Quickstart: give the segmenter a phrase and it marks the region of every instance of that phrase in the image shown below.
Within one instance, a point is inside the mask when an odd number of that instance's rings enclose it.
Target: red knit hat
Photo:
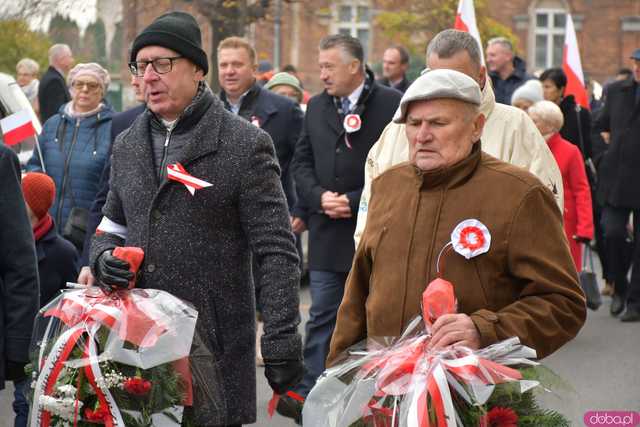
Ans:
[[[22,187],[24,198],[27,204],[36,217],[40,220],[45,216],[52,205],[55,197],[55,182],[47,175],[42,173],[32,172],[26,174],[22,180]]]

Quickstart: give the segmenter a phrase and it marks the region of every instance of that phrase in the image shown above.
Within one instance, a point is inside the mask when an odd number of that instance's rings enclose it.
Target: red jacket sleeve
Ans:
[[[568,184],[575,201],[577,219],[576,236],[593,239],[594,230],[591,193],[585,170],[584,161],[582,155],[577,147],[571,146],[571,152],[568,171]]]

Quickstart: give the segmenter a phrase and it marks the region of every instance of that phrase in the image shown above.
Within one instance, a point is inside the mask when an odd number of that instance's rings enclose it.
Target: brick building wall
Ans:
[[[583,68],[593,78],[602,82],[616,73],[619,68],[630,66],[629,56],[633,50],[640,47],[640,1],[636,0],[511,0],[507,2],[500,0],[489,0],[489,9],[492,17],[512,29],[519,38],[518,52],[527,60],[529,70],[533,71],[535,13],[536,9],[561,9],[571,12],[574,20]]]
[[[584,70],[597,80],[603,82],[623,66],[631,66],[628,57],[633,50],[640,47],[640,0],[488,0],[489,11],[492,17],[510,28],[519,37],[518,53],[528,62],[530,72],[535,69],[535,44],[536,10],[551,9],[570,11],[574,17]],[[336,31],[340,2],[328,0],[305,0],[293,3],[282,2],[281,24],[280,65],[293,64],[300,71],[303,83],[308,90],[313,93],[323,89],[318,79],[317,46],[322,37]],[[127,56],[127,50],[135,36],[156,17],[169,10],[184,10],[195,14],[202,28],[204,48],[210,53],[211,35],[208,22],[194,11],[193,4],[179,0],[122,0],[125,35],[123,56]],[[254,43],[260,60],[274,61],[274,7],[265,19],[247,29],[247,37]],[[370,26],[367,59],[369,63],[379,63],[384,49],[392,42],[382,36],[381,31],[375,28],[375,18],[379,2],[375,0],[348,0],[353,4],[366,5],[369,9],[367,18]],[[405,1],[419,0],[398,0],[399,6]]]
[[[313,93],[321,90],[322,86],[318,80],[317,47],[321,39],[333,31],[331,14],[336,2],[328,0],[307,0],[293,3],[282,2],[281,29],[281,65],[293,64],[300,72],[303,83],[308,90]],[[210,53],[211,35],[208,22],[200,16],[191,4],[177,0],[123,0],[123,20],[125,36],[123,57],[128,57],[128,49],[137,33],[148,25],[158,16],[170,10],[185,10],[195,15],[201,27],[205,52]],[[268,60],[273,63],[274,49],[274,20],[272,7],[271,13],[264,19],[248,28],[246,36],[255,46],[259,60]],[[367,53],[367,59],[379,62],[386,47],[390,42],[385,39],[372,28],[370,32],[370,47]],[[375,13],[376,2],[372,0],[371,15]],[[123,66],[123,72],[129,72]]]
[[[281,52],[281,66],[292,64],[299,70],[304,86],[313,93],[321,90],[322,86],[318,79],[319,69],[317,63],[318,46],[321,39],[325,36],[336,32],[337,24],[331,14],[337,14],[335,1],[321,0],[307,0],[302,2],[282,4]],[[273,62],[274,54],[274,20],[272,16],[255,24],[250,32],[250,37],[256,48],[259,59],[265,59]],[[365,49],[366,62],[380,62],[384,51],[392,42],[385,38],[373,25],[375,13],[379,9],[376,1],[360,3],[368,6],[370,17],[371,26],[368,49]]]

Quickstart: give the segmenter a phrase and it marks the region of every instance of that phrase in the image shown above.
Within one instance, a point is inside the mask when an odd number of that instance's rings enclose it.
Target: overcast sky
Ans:
[[[28,19],[28,21],[32,28],[46,31],[53,15],[57,12],[64,16],[67,16],[76,22],[82,32],[89,25],[95,21],[96,7],[96,0],[26,0],[40,3],[39,11]],[[0,12],[17,10],[17,5],[24,3],[24,0],[2,0],[0,8]]]

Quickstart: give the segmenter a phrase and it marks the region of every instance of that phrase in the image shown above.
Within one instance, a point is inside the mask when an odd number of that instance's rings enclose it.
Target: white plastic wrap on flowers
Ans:
[[[217,360],[196,331],[198,313],[191,305],[166,292],[153,289],[134,289],[118,291],[108,295],[98,288],[91,287],[86,289],[65,291],[41,310],[36,320],[32,342],[33,402],[30,423],[31,427],[50,426],[67,423],[103,423],[108,426],[124,427],[149,425],[180,426],[183,420],[183,410],[185,406],[193,407],[190,417],[197,425],[210,420],[224,424],[226,412],[222,380]]]
[[[390,426],[418,426],[426,407],[421,407],[421,402],[426,400],[427,384],[431,381],[439,386],[438,390],[443,395],[443,407],[451,400],[451,389],[469,404],[484,404],[492,394],[496,384],[486,380],[501,377],[501,381],[517,381],[519,392],[523,393],[539,385],[538,381],[529,381],[505,375],[502,367],[517,365],[534,365],[535,351],[520,344],[516,337],[477,351],[462,347],[433,352],[423,351],[427,340],[425,334],[398,340],[393,346],[369,351],[354,351],[345,362],[324,372],[306,399],[303,411],[303,426],[308,427],[348,427],[361,420],[375,417],[377,412],[388,408],[393,415]],[[384,409],[379,402],[372,404],[381,395],[390,396],[396,401]],[[464,388],[460,377],[451,373],[460,373],[460,367],[471,367],[475,374],[464,376]],[[450,426],[464,426],[453,416]],[[418,317],[410,327],[417,327],[422,320]],[[456,414],[451,406],[445,409],[450,413]],[[413,347],[416,359],[410,361]],[[382,423],[361,425],[387,425]],[[493,362],[489,367],[486,361]]]
[[[94,289],[86,291],[75,290],[65,292],[64,299],[60,301],[60,309],[66,310],[70,313],[79,310],[92,310],[108,323],[107,315],[114,319],[113,327],[109,329],[105,346],[100,355],[100,360],[111,360],[146,369],[189,356],[197,323],[198,313],[192,306],[166,292],[152,289],[134,289],[128,292],[128,302],[110,297],[113,304],[108,305],[101,303],[88,306],[87,294],[103,297],[102,291]],[[134,329],[137,335],[136,339],[141,344],[136,348],[127,348],[126,334]],[[129,307],[135,307],[140,316],[125,315]],[[70,366],[80,366],[86,362],[82,359],[74,362],[69,361]],[[144,322],[148,327],[142,327],[138,322]]]
[[[511,383],[519,395],[539,385],[539,381],[527,381],[520,372],[510,366],[538,365],[530,359],[537,357],[534,350],[520,344],[519,339],[514,337],[480,350],[472,350],[466,347],[453,346],[435,350],[429,347],[431,326],[440,315],[455,312],[456,303],[451,283],[436,278],[423,293],[423,313],[409,324],[401,337],[368,342],[351,348],[342,363],[325,371],[307,397],[303,410],[303,424],[307,427],[399,427],[409,426],[466,427],[456,407],[463,401],[469,408],[486,404],[499,384]]]

